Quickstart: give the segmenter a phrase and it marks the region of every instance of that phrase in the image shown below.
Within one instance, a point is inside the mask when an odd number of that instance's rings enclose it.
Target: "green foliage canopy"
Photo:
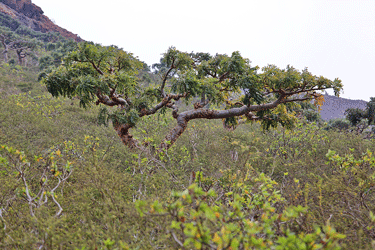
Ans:
[[[103,120],[112,119],[115,128],[122,141],[131,148],[142,146],[133,137],[128,131],[135,126],[139,118],[171,109],[173,117],[177,120],[177,125],[165,138],[158,148],[168,149],[185,130],[189,121],[195,119],[222,119],[228,127],[235,127],[239,122],[261,120],[264,128],[274,127],[278,124],[288,127],[292,127],[296,119],[290,108],[295,102],[316,99],[322,95],[317,92],[332,87],[337,96],[343,87],[339,79],[332,80],[312,75],[306,68],[301,72],[290,66],[285,69],[280,69],[273,65],[265,66],[260,74],[257,67],[251,66],[249,59],[243,58],[238,51],[234,52],[229,56],[225,54],[191,53],[182,52],[171,46],[163,56],[159,64],[154,65],[161,78],[159,85],[140,86],[137,79],[137,71],[143,67],[142,63],[130,53],[126,52],[115,46],[104,47],[100,45],[86,42],[79,45],[77,50],[70,53],[65,59],[63,64],[45,77],[43,81],[52,95],[56,97],[61,95],[71,98],[77,96],[82,106],[87,107],[94,103],[118,107],[116,111],[110,112],[106,109],[101,112]],[[181,113],[176,102],[184,98],[187,104],[191,103],[195,107]]]

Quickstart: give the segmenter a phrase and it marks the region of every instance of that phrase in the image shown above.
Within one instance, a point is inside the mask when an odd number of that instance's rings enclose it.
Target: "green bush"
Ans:
[[[169,229],[170,239],[169,247],[175,249],[179,248],[196,249],[320,249],[338,249],[338,240],[346,237],[337,233],[331,226],[327,225],[322,230],[316,227],[314,232],[310,233],[304,232],[300,215],[307,212],[307,207],[297,206],[283,207],[284,200],[276,188],[277,183],[263,174],[257,175],[253,170],[243,174],[234,174],[227,170],[217,182],[214,188],[206,192],[199,186],[202,177],[201,173],[197,173],[195,183],[183,192],[177,192],[172,195],[176,198],[170,203],[155,201],[150,206],[141,201],[136,203],[139,212],[151,220],[153,216],[167,216],[170,223]]]

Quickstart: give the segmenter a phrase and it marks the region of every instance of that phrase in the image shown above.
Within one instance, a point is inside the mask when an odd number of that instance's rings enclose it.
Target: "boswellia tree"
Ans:
[[[173,47],[169,48],[155,67],[161,76],[161,80],[158,86],[140,86],[137,81],[137,70],[142,67],[142,63],[130,53],[124,51],[114,46],[105,47],[100,45],[86,42],[78,45],[77,49],[64,59],[64,63],[43,79],[50,93],[54,96],[78,97],[82,106],[87,107],[94,103],[114,108],[103,108],[100,115],[101,119],[110,119],[122,142],[130,148],[140,148],[145,147],[133,137],[130,132],[141,118],[170,110],[177,124],[166,136],[159,146],[159,150],[167,150],[185,130],[189,121],[196,119],[222,119],[227,127],[235,127],[239,121],[260,121],[265,129],[279,125],[292,127],[295,120],[292,109],[296,102],[315,99],[317,103],[321,102],[322,95],[318,91],[333,88],[336,95],[340,93],[342,86],[340,79],[331,80],[313,75],[306,69],[299,71],[289,66],[285,69],[280,69],[273,65],[265,66],[259,74],[258,67],[252,67],[249,60],[241,56],[239,52],[233,52],[231,56],[223,54],[211,55],[207,53],[188,53],[182,52]],[[175,102],[183,99],[192,104],[191,109],[181,112]]]

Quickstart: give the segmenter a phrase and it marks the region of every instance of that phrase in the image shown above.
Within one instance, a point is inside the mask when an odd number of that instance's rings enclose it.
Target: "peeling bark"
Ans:
[[[133,136],[131,135],[129,130],[133,127],[132,126],[128,124],[124,124],[114,123],[113,126],[124,145],[128,146],[131,149],[137,148],[140,149],[146,149],[141,145],[140,145],[139,141],[133,138]]]

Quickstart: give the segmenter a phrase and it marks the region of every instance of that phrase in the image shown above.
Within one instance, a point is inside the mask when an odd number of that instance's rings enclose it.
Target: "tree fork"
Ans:
[[[227,110],[215,110],[203,108],[196,109],[183,112],[176,117],[177,121],[177,125],[171,130],[159,147],[159,151],[170,148],[178,138],[185,130],[189,121],[195,119],[222,119],[241,116],[251,114],[252,117],[254,115],[250,112],[256,111],[259,111],[267,109],[272,109],[283,103],[288,102],[284,95],[280,95],[278,99],[273,102],[265,104],[250,106],[245,105],[239,108],[234,108]]]

